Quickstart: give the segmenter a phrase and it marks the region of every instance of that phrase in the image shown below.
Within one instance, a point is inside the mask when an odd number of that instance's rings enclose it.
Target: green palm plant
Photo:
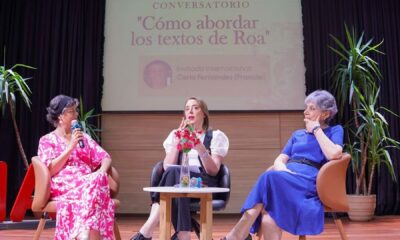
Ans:
[[[383,41],[377,44],[373,44],[373,38],[365,42],[363,32],[359,38],[353,27],[351,33],[345,24],[345,29],[346,42],[344,43],[332,35],[331,37],[338,47],[328,47],[340,58],[331,77],[334,90],[341,109],[345,109],[348,103],[353,114],[352,118],[346,126],[348,136],[349,144],[346,144],[346,149],[352,156],[352,166],[356,181],[356,190],[355,194],[371,195],[372,191],[372,184],[376,168],[383,164],[385,165],[391,174],[393,179],[396,180],[392,163],[388,150],[389,148],[394,147],[398,149],[398,142],[389,137],[389,126],[386,120],[380,111],[384,110],[388,113],[395,114],[387,109],[378,105],[380,90],[379,86],[383,77],[376,61],[370,57],[370,54],[384,54],[378,48],[382,45]]]
[[[360,100],[358,98],[358,94],[355,94],[355,90],[356,86],[362,93],[369,93],[375,90],[378,83],[382,78],[382,75],[378,67],[378,63],[369,56],[370,53],[385,54],[377,49],[382,45],[383,41],[377,44],[372,45],[373,38],[364,43],[364,36],[363,32],[359,38],[354,29],[350,32],[346,24],[345,27],[345,33],[348,47],[333,35],[330,35],[333,40],[337,44],[338,48],[328,46],[332,51],[338,55],[340,59],[336,66],[332,76],[333,82],[333,88],[335,89],[340,106],[342,110],[347,103],[351,104],[353,109],[358,109]],[[354,112],[354,116],[356,116],[357,112]]]
[[[83,131],[89,135],[98,142],[99,142],[100,139],[99,134],[101,131],[101,129],[97,128],[95,125],[90,123],[90,119],[92,118],[96,118],[96,119],[101,115],[99,114],[93,114],[94,110],[94,108],[86,112],[85,112],[83,104],[82,97],[80,97],[79,112],[79,119],[78,119],[81,125],[82,125]]]
[[[376,92],[372,92],[370,96],[364,97],[356,87],[355,89],[360,100],[360,109],[358,109],[358,113],[361,123],[354,136],[359,140],[355,142],[355,149],[359,154],[359,155],[364,157],[361,162],[361,166],[354,166],[352,167],[358,171],[358,179],[356,179],[358,186],[365,176],[366,185],[368,188],[366,194],[371,196],[372,192],[372,188],[373,180],[376,168],[379,169],[380,165],[385,164],[393,180],[397,181],[393,166],[392,160],[388,150],[391,148],[400,149],[400,143],[389,136],[389,127],[388,123],[383,115],[380,111],[384,111],[398,117],[399,116],[388,109],[378,106],[377,102],[380,91],[379,87]],[[366,175],[367,168],[369,174]]]
[[[22,99],[27,107],[30,108],[31,103],[30,98],[31,91],[29,87],[26,82],[30,78],[23,78],[20,74],[15,71],[16,68],[23,68],[36,69],[30,66],[22,64],[15,64],[12,68],[7,69],[5,65],[0,67],[0,110],[3,116],[8,105],[10,111],[19,151],[23,160],[25,167],[28,168],[29,164],[24,150],[22,144],[16,120],[16,102],[18,96]]]

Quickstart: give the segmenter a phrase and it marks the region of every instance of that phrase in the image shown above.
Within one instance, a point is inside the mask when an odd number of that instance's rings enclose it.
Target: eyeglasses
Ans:
[[[70,109],[65,108],[62,113],[78,113],[79,112],[77,108],[73,109],[69,108]]]

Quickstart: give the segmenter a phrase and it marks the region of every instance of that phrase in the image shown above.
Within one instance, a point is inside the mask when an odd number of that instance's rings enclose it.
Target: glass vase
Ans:
[[[189,160],[188,153],[183,153],[182,155],[180,173],[180,187],[190,187],[190,177]]]

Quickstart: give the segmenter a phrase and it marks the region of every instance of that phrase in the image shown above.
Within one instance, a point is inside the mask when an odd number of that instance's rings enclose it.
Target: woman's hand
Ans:
[[[200,143],[196,144],[193,148],[194,149],[200,154],[198,155],[203,155],[201,154],[207,151],[207,150],[203,143],[202,144],[200,140]]]
[[[292,171],[287,168],[286,164],[289,158],[286,154],[280,154],[275,160],[272,169],[278,171],[286,171],[292,173],[293,173]],[[268,168],[267,171],[269,170]]]
[[[182,116],[182,120],[179,127],[179,130],[181,130],[185,128],[189,125],[189,120],[188,120],[183,117]]]
[[[181,122],[178,128],[175,132],[176,133],[184,129],[187,125],[187,124],[184,118],[182,118]],[[176,145],[178,144],[180,139],[175,135],[173,138],[173,144]]]
[[[110,158],[106,158],[102,160],[100,168],[95,172],[102,173],[107,173],[108,171],[111,167],[112,160]]]
[[[317,130],[322,129],[320,119],[321,115],[318,115],[315,121],[308,119],[304,119],[306,127],[307,132],[314,134],[319,144],[324,155],[328,160],[337,159],[341,157],[343,149],[342,146],[338,145],[334,143],[327,137],[323,131],[319,131]]]
[[[106,173],[107,171],[107,170],[101,167],[97,169],[96,172],[101,173]]]
[[[317,120],[311,120],[306,118],[304,119],[306,130],[307,132],[312,133],[314,132],[312,132],[316,127],[320,127],[321,125],[319,121],[320,117],[319,115],[316,119]]]
[[[77,129],[73,131],[71,137],[70,141],[67,148],[70,150],[74,149],[80,140],[83,140],[83,132],[81,130]]]

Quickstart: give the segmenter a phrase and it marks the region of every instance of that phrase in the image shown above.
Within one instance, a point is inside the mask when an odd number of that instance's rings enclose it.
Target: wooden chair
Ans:
[[[334,160],[330,161],[322,166],[317,176],[316,186],[318,195],[322,203],[323,203],[325,212],[330,212],[334,219],[335,224],[340,234],[342,240],[346,240],[348,239],[343,227],[342,222],[336,215],[336,212],[347,212],[349,209],[346,190],[346,174],[351,155],[347,153],[343,153],[342,157],[338,160]],[[304,240],[307,238],[304,236],[299,236],[299,239]]]
[[[32,205],[32,212],[42,212],[42,216],[41,218],[33,239],[38,240],[44,228],[46,219],[48,217],[48,213],[56,213],[56,201],[50,200],[50,182],[51,176],[49,171],[46,165],[40,161],[38,157],[32,157],[32,164],[34,169],[35,179],[35,187],[33,200]],[[115,203],[117,208],[120,204],[119,200],[115,199],[119,189],[119,177],[118,173],[115,168],[111,167],[109,174],[109,179],[110,192],[112,199]],[[114,229],[115,239],[121,240],[119,229],[115,220],[114,222]]]
[[[348,165],[351,158],[350,154],[344,152],[340,160],[333,160],[328,162],[322,166],[318,173],[316,183],[317,192],[320,199],[324,206],[324,211],[331,213],[334,219],[335,224],[340,234],[342,240],[348,240],[347,236],[344,230],[341,220],[336,216],[336,212],[347,212],[349,209],[347,197],[346,192],[346,174]],[[299,236],[299,240],[306,240],[306,236],[303,235]],[[262,239],[262,235],[258,232],[259,239]]]

